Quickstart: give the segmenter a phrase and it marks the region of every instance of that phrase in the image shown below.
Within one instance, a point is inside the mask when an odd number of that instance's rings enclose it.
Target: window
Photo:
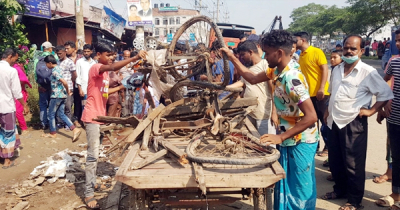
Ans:
[[[174,28],[170,28],[169,31],[170,34],[173,34],[175,32]]]
[[[162,35],[166,36],[167,34],[167,29],[164,29],[164,34]]]
[[[175,19],[174,18],[170,18],[169,21],[170,26],[171,25],[175,25]]]
[[[168,25],[168,20],[169,19],[165,18],[163,20],[163,25]]]
[[[161,19],[157,18],[155,20],[155,25],[160,25],[160,20]]]
[[[180,17],[177,17],[176,20],[176,24],[180,24]]]
[[[159,36],[159,31],[160,33],[159,28],[155,28],[155,35],[158,36]]]

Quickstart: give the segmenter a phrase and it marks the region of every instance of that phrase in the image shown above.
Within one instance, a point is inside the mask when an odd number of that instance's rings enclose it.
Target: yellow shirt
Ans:
[[[301,70],[305,77],[308,83],[309,87],[309,92],[311,97],[315,97],[316,96],[320,86],[322,77],[322,73],[320,69],[321,64],[322,65],[327,64],[327,60],[325,55],[321,49],[311,46],[309,46],[309,48],[300,54],[299,62],[301,69]],[[325,86],[325,95],[329,95],[328,91],[329,83],[327,82]]]

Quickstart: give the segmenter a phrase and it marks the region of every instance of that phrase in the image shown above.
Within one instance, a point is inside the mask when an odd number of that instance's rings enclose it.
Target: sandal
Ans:
[[[393,198],[389,195],[388,195],[386,196],[385,196],[375,201],[375,204],[381,207],[392,207],[390,206],[394,205],[395,202]]]
[[[87,208],[92,209],[99,209],[100,207],[95,198],[93,197],[88,200],[86,200],[86,197],[84,200],[87,207]],[[89,203],[93,202],[94,200],[96,203],[97,204],[93,207],[91,207],[90,208]]]
[[[332,191],[333,192],[329,192],[322,196],[320,198],[324,200],[331,200],[343,198],[343,196],[337,194],[336,192]]]
[[[80,128],[76,133],[73,134],[73,137],[72,142],[76,142],[78,139],[82,131]]]
[[[327,157],[328,155],[328,150],[324,150],[320,152],[319,151],[318,156],[323,157]]]
[[[99,192],[109,189],[111,186],[111,184],[95,184],[94,187],[95,192]]]
[[[339,210],[360,210],[364,208],[364,206],[360,205],[357,207],[351,204],[347,203],[346,204],[340,207]]]
[[[397,202],[393,204],[393,205],[389,207],[389,210],[399,210],[400,208],[400,203],[398,200]]]
[[[379,184],[392,180],[385,174],[378,176],[374,176],[374,179],[372,181],[375,183]],[[385,177],[387,178],[382,178]]]
[[[2,169],[6,169],[16,166],[15,161],[12,161],[10,165],[8,166],[2,166]]]

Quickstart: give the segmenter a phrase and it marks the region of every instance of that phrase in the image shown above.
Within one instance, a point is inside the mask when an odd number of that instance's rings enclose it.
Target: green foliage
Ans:
[[[290,31],[306,31],[311,34],[319,33],[321,29],[317,26],[316,27],[315,23],[317,20],[319,15],[327,9],[327,6],[322,5],[313,3],[308,4],[308,5],[294,9],[292,12],[290,17],[294,20],[290,23],[289,28]]]
[[[322,5],[312,3],[302,7],[293,10],[291,16],[293,21],[289,26],[291,31],[306,31],[312,34],[319,35],[331,35],[337,32],[343,32],[347,34],[357,34],[364,35],[368,37],[373,33],[377,31],[387,24],[390,23],[399,24],[400,10],[400,0],[347,0],[350,6],[339,8],[336,5],[329,7]]]
[[[16,23],[12,24],[12,19],[11,21],[12,16],[20,12],[24,12],[25,10],[23,6],[19,4],[16,0],[0,0],[0,52],[4,51],[7,48],[17,48],[18,46],[27,45],[29,44],[29,39],[28,41],[26,34],[22,32],[25,28],[24,24]]]
[[[28,98],[27,103],[30,109],[30,110],[32,117],[30,121],[28,124],[32,125],[40,123],[40,116],[39,101],[39,97],[38,86],[35,82],[33,85],[32,83],[32,88],[28,88],[27,90],[28,94]]]

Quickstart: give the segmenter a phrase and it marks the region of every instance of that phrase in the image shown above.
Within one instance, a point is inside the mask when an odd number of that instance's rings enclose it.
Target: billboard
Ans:
[[[137,26],[152,25],[152,20],[153,16],[152,15],[151,0],[127,0],[128,14],[128,26]]]
[[[27,11],[26,11],[24,15],[33,16],[38,17],[51,19],[51,11],[50,4],[50,0],[18,0],[19,3],[24,5],[25,6]]]
[[[76,4],[75,0],[50,0],[52,1],[50,7],[51,5],[51,10],[55,11],[56,12],[60,12],[72,15],[76,14],[75,13],[75,4]],[[89,9],[89,0],[82,0],[83,4],[83,13],[84,17],[88,18],[90,14]],[[32,0],[27,0],[30,1]]]
[[[124,30],[124,28],[126,24],[126,20],[116,13],[107,7],[104,6],[103,8],[101,21],[100,26],[102,29],[106,30],[118,38],[121,39],[122,34]]]

